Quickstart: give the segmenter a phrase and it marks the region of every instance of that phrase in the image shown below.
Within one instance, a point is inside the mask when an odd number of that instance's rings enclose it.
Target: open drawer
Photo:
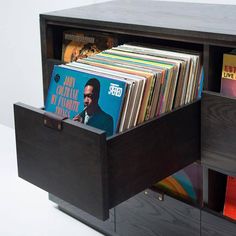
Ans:
[[[105,132],[68,119],[61,121],[60,130],[49,128],[45,123],[45,119],[49,119],[43,110],[34,108],[20,103],[14,105],[18,168],[19,176],[28,181],[96,217],[103,220],[109,218],[109,209],[126,200],[160,180],[183,168],[193,162],[200,159],[200,100],[157,118],[153,119],[126,132],[106,138]]]
[[[201,158],[203,164],[210,168],[232,176],[236,176],[236,141],[235,137],[236,131],[236,99],[227,97],[215,92],[204,92],[202,95],[201,118],[201,126],[202,130],[201,135],[201,145],[202,149]]]

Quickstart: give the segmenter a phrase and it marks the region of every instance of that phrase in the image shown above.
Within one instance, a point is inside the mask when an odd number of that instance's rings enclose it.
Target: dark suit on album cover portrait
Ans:
[[[80,122],[94,127],[105,131],[107,136],[111,136],[113,134],[114,124],[112,116],[103,111],[99,105],[98,104],[99,97],[100,91],[100,84],[98,80],[94,78],[93,78],[89,80],[88,80],[84,88],[84,110],[79,114],[77,115],[72,119]]]

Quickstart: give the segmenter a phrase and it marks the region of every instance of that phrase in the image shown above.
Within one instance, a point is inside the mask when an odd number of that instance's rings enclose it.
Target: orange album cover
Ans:
[[[225,198],[224,211],[224,215],[233,219],[236,220],[236,177],[234,177],[228,176],[227,179],[226,194]]]
[[[98,33],[86,31],[82,31],[82,32],[74,30],[68,30],[70,31],[65,31],[63,35],[62,56],[62,61],[67,62],[65,63],[76,61],[79,59],[82,59],[96,54],[102,51],[113,47],[117,45],[117,38],[114,37],[108,34],[102,33]]]

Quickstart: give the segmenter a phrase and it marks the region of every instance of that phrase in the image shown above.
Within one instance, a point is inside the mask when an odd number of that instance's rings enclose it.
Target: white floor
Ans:
[[[97,236],[101,235],[92,229],[58,210],[54,204],[48,200],[48,193],[17,177],[17,167],[16,154],[14,130],[0,124],[0,236],[55,236],[53,235],[61,236]]]

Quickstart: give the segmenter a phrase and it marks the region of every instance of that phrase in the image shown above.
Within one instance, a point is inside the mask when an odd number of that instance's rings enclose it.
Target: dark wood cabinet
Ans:
[[[59,208],[100,231],[109,235],[188,235],[221,234],[220,228],[213,225],[219,220],[226,227],[230,225],[229,231],[225,230],[225,235],[232,233],[236,223],[220,216],[224,197],[226,175],[236,176],[236,141],[235,137],[236,99],[220,95],[220,86],[223,54],[229,52],[236,47],[236,6],[205,4],[147,1],[115,1],[48,13],[40,15],[44,99],[46,99],[51,74],[54,64],[61,64],[63,31],[75,29],[109,33],[117,38],[119,44],[130,42],[147,43],[163,47],[196,50],[202,54],[204,71],[204,91],[201,99],[146,122],[125,132],[107,138],[103,131],[49,114],[43,110],[19,103],[14,105],[18,168],[19,176],[50,193],[50,199],[58,204]],[[203,182],[204,204],[210,211],[177,200],[166,195],[163,201],[157,201],[158,194],[148,188],[158,181],[196,161],[200,162],[206,171]],[[216,200],[218,191],[222,191],[220,200]],[[218,183],[223,183],[219,189],[214,186]]]

